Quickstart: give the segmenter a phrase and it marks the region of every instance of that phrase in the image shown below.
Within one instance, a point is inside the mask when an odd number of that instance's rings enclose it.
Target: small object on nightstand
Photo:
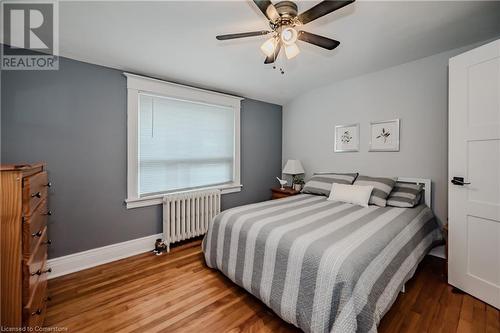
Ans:
[[[299,194],[300,192],[295,190],[290,187],[284,187],[283,189],[279,188],[273,188],[271,189],[272,193],[272,198],[273,200],[276,199],[287,197]]]
[[[293,177],[293,185],[292,187],[297,191],[301,191],[302,188],[305,183],[304,180],[304,176],[302,175],[296,175],[294,176]]]
[[[287,182],[286,180],[283,180],[278,177],[276,177],[279,182],[281,187],[279,188],[282,190],[284,190],[284,186],[288,183]]]

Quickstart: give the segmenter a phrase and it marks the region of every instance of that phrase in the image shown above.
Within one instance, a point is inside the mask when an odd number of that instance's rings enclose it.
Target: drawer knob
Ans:
[[[41,198],[41,192],[37,192],[31,195],[31,197],[32,197],[35,198],[33,197]]]
[[[52,186],[51,182],[49,182],[45,185],[50,188]]]
[[[42,230],[40,230],[37,232],[32,234],[32,237],[40,237],[42,234]]]
[[[46,215],[51,216],[52,214],[51,210],[49,210],[44,214],[42,215]]]
[[[32,312],[33,317],[35,315],[40,315],[42,312],[42,310],[40,309],[35,310],[37,311]]]
[[[52,269],[50,268],[47,269],[43,271],[41,270],[40,269],[33,273],[31,273],[31,277],[32,276],[38,275],[39,276],[46,273],[51,273],[52,271]]]

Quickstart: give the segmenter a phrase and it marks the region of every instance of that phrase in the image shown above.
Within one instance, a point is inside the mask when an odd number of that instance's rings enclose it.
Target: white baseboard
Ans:
[[[49,279],[75,272],[125,258],[135,255],[153,250],[155,241],[158,238],[162,238],[163,234],[156,234],[106,246],[89,250],[55,258],[48,260],[47,266],[51,268],[52,270],[48,277]]]
[[[125,258],[135,255],[153,250],[156,238],[162,238],[163,234],[156,234],[140,238],[93,249],[48,260],[48,265],[52,270],[48,277],[50,279],[75,272]],[[445,258],[444,246],[439,246],[432,249],[429,254],[441,258]]]
[[[430,255],[444,259],[446,259],[445,252],[445,246],[443,245],[433,248],[429,253],[429,255]]]

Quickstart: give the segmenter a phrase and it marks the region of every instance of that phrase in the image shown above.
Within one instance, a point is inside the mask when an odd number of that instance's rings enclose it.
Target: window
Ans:
[[[241,190],[240,179],[239,146],[240,98],[143,77],[127,73],[128,105],[128,197],[126,201],[129,208],[160,204],[163,194],[205,188],[220,188],[224,194]]]

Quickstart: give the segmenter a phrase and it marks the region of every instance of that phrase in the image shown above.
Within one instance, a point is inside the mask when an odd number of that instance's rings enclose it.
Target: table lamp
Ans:
[[[305,172],[300,161],[298,160],[297,160],[292,159],[288,160],[284,167],[282,172],[283,174],[287,174],[292,176],[292,189],[294,184],[293,180],[295,176],[300,174],[304,174]]]

